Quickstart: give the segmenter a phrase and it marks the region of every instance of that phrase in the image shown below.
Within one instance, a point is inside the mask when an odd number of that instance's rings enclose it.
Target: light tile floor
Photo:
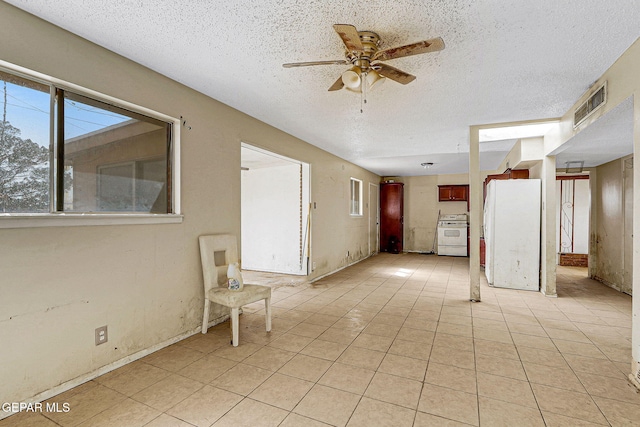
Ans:
[[[229,346],[229,322],[211,328],[206,336],[200,333],[49,400],[71,405],[68,413],[19,414],[0,421],[0,426],[236,426],[466,426],[541,426],[640,425],[640,397],[627,383],[631,350],[631,298],[587,278],[584,268],[558,268],[558,298],[549,298],[534,292],[492,288],[482,283],[482,303],[469,303],[468,259],[414,254],[381,254],[310,285],[305,283],[273,287],[273,332],[265,334],[263,304],[247,306],[241,318],[240,347]]]

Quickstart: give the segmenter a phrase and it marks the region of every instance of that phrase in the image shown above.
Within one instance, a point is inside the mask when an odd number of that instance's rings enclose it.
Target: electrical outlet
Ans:
[[[315,271],[316,267],[316,262],[313,262],[312,265],[312,271]]]
[[[98,346],[98,345],[106,343],[108,340],[108,334],[107,327],[106,325],[95,329],[95,345]]]

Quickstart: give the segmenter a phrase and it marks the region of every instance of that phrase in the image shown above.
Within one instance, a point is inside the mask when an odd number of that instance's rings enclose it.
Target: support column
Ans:
[[[470,126],[469,166],[469,197],[470,205],[469,220],[470,246],[469,251],[470,255],[469,264],[470,292],[470,300],[479,302],[481,300],[480,291],[480,230],[482,223],[482,188],[480,176],[479,151],[479,128],[476,126]]]
[[[545,156],[542,161],[542,173],[541,206],[542,206],[541,217],[541,285],[540,289],[543,294],[549,297],[557,297],[556,286],[556,265],[557,267],[556,254],[556,223],[558,219],[556,217],[556,205],[557,201],[556,188],[556,156]]]
[[[640,383],[638,375],[640,370],[640,168],[634,165],[633,174],[633,213],[633,266],[632,279],[633,287],[632,310],[632,369],[629,378],[636,388],[640,388]],[[640,90],[634,93],[634,115],[633,134],[634,156],[640,152]]]

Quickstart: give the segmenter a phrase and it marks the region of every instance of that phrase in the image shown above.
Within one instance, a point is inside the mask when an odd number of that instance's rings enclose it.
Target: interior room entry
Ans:
[[[307,275],[310,255],[310,180],[310,168],[309,164],[292,159],[243,143],[241,147],[241,236],[241,257],[243,269],[270,272],[303,275]]]
[[[577,266],[587,267],[589,240],[590,192],[588,175],[577,175],[575,176],[558,176],[556,182],[556,193],[558,198],[557,209],[558,220],[557,228],[558,265]]]

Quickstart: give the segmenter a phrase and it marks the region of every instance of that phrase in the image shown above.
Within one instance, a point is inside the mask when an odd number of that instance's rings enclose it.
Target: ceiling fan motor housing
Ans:
[[[358,33],[362,46],[362,51],[347,51],[346,56],[347,60],[356,66],[358,66],[364,73],[370,69],[370,63],[372,58],[378,50],[380,42],[380,38],[377,33],[369,31],[359,31]]]

